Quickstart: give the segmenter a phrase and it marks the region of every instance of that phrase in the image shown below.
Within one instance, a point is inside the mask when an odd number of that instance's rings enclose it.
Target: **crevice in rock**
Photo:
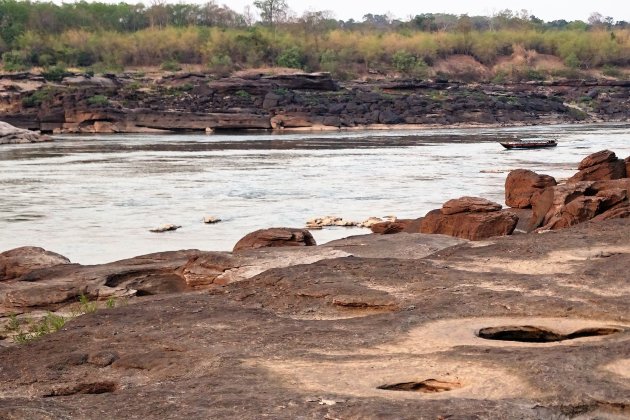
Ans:
[[[436,393],[450,391],[456,389],[461,388],[462,384],[458,382],[451,382],[432,379],[427,379],[420,382],[407,382],[381,385],[376,389],[395,391],[419,392],[424,393]]]
[[[78,394],[95,394],[112,393],[117,389],[117,385],[115,382],[107,381],[102,382],[84,383],[77,384],[73,386],[53,389],[48,393],[43,396],[46,397],[68,396]]]
[[[511,341],[535,343],[542,343],[557,342],[579,338],[588,337],[604,336],[622,332],[622,328],[608,327],[594,327],[581,329],[568,334],[562,334],[547,328],[526,325],[524,326],[503,326],[482,328],[477,332],[477,336],[484,339],[492,340]]]

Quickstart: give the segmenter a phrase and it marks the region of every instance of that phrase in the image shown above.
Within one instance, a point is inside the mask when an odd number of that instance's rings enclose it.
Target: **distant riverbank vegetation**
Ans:
[[[188,64],[222,75],[238,70],[266,67],[288,67],[311,71],[327,71],[341,79],[382,75],[420,78],[445,76],[465,80],[534,80],[555,77],[582,77],[589,71],[612,77],[627,77],[626,68],[630,66],[630,23],[593,13],[587,22],[558,20],[546,22],[523,11],[504,10],[492,16],[477,16],[419,13],[411,18],[399,20],[386,15],[365,14],[361,21],[335,19],[331,12],[311,11],[298,16],[290,12],[284,0],[258,0],[240,13],[212,2],[204,4],[172,4],[157,0],[149,5],[120,3],[116,4],[79,2],[62,4],[9,0],[0,0],[0,52],[4,71],[21,71],[36,67],[49,74],[73,67],[95,72],[115,71],[146,66],[160,67],[165,71],[174,71]]]

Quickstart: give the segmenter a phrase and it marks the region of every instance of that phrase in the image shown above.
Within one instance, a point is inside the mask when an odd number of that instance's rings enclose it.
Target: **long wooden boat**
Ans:
[[[556,147],[558,143],[554,140],[516,140],[514,141],[499,142],[504,148],[509,149],[524,149],[545,148]]]

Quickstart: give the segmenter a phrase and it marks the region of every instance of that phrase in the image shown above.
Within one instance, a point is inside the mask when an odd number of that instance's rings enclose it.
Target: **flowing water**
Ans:
[[[598,150],[612,149],[621,157],[630,156],[630,125],[575,125],[510,128],[506,129],[447,129],[412,131],[352,131],[346,132],[274,134],[263,133],[198,135],[101,135],[57,136],[54,143],[0,146],[0,251],[27,245],[42,246],[83,264],[98,263],[159,251],[180,249],[229,250],[246,233],[262,228],[278,226],[302,227],[309,218],[335,214],[351,220],[361,221],[370,216],[396,215],[400,218],[418,218],[448,199],[466,195],[481,196],[503,203],[503,184],[508,171],[518,168],[527,168],[563,179],[569,177],[583,157]],[[517,151],[505,151],[496,141],[513,136],[555,138],[560,142],[557,148]],[[318,243],[355,234],[369,233],[367,229],[333,228],[313,232]],[[182,225],[178,231],[158,234],[148,230],[166,223]],[[224,221],[215,225],[204,225],[201,219],[206,215],[215,215]]]

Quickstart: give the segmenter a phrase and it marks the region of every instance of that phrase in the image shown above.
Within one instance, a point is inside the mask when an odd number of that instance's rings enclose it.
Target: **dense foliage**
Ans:
[[[329,12],[308,12],[300,17],[291,17],[284,1],[266,0],[253,2],[263,19],[257,23],[249,11],[239,13],[213,2],[203,4],[169,4],[157,0],[148,7],[141,4],[114,4],[81,2],[60,4],[10,0],[0,0],[0,50],[4,70],[18,70],[36,66],[61,69],[69,66],[97,69],[120,69],[130,66],[161,66],[165,70],[179,68],[179,64],[202,64],[217,72],[265,66],[281,66],[333,72],[338,77],[352,77],[369,72],[396,73],[423,78],[439,60],[458,55],[469,56],[493,71],[487,77],[522,75],[529,78],[544,77],[552,70],[538,69],[533,65],[537,55],[557,56],[565,72],[602,68],[611,75],[620,75],[618,68],[630,65],[630,25],[594,13],[588,22],[543,21],[524,12],[516,13],[506,10],[490,17],[440,14],[419,14],[407,21],[393,20],[389,16],[366,14],[361,22],[334,20]],[[502,60],[519,57],[520,61],[510,61],[510,66],[501,66]]]

